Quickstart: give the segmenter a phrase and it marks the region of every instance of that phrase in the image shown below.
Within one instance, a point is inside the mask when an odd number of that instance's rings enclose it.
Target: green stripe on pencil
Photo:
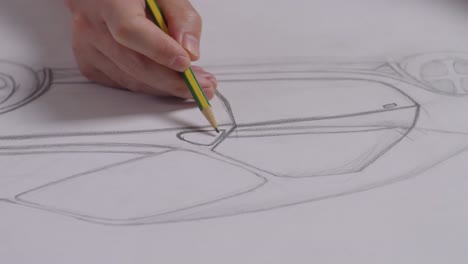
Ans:
[[[209,101],[206,96],[190,66],[186,71],[182,73],[183,78],[186,84],[199,108],[212,127],[219,133],[217,123]],[[146,0],[146,7],[148,11],[151,15],[154,23],[162,30],[167,34],[169,33],[168,27],[163,15],[155,0]]]

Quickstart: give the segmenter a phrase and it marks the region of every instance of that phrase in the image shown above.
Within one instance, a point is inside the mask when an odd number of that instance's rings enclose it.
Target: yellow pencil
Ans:
[[[190,66],[186,71],[182,73],[184,80],[188,87],[193,97],[201,111],[212,127],[219,133],[219,132],[216,120],[210,104],[204,92],[200,86]],[[155,0],[146,0],[146,7],[148,11],[151,15],[155,24],[162,30],[169,35],[169,30],[163,15]]]

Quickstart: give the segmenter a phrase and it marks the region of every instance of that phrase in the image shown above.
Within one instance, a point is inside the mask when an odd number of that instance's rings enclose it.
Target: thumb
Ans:
[[[200,16],[188,0],[159,0],[158,3],[164,15],[168,25],[170,35],[189,53],[192,60],[197,60],[200,56],[200,40],[202,28],[202,20]]]

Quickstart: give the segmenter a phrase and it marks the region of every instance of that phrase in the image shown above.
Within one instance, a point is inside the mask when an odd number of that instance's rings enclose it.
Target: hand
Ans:
[[[82,73],[91,80],[107,86],[128,89],[132,91],[162,96],[174,96],[188,99],[192,97],[179,72],[186,70],[191,62],[199,58],[199,47],[202,24],[201,19],[188,0],[159,0],[158,4],[165,16],[170,32],[170,37],[157,27],[148,17],[146,13],[144,0],[66,0],[67,4],[73,15],[73,48],[76,59]],[[217,84],[215,77],[198,66],[192,68],[208,98],[212,98]]]

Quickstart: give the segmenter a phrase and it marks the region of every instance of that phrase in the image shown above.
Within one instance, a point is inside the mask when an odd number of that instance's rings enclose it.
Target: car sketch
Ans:
[[[213,133],[208,125],[184,123],[187,117],[198,115],[197,109],[178,101],[168,102],[171,110],[159,115],[149,115],[154,107],[159,107],[154,113],[165,109],[149,99],[130,99],[128,109],[121,109],[127,94],[113,100],[105,101],[115,91],[101,88],[84,80],[75,69],[44,69],[36,71],[22,65],[9,62],[0,62],[0,124],[9,124],[9,128],[0,132],[0,200],[106,225],[135,225],[177,222],[244,214],[341,196],[380,187],[414,177],[468,150],[468,54],[449,52],[417,55],[395,60],[365,60],[343,61],[327,58],[293,59],[207,66],[218,78],[220,86],[213,104],[219,119],[221,134]],[[100,113],[94,121],[91,113],[76,117],[78,111],[86,112],[87,97]],[[56,104],[58,109],[50,115],[41,114],[44,108]],[[122,124],[112,110],[127,115],[129,122]],[[78,100],[61,102],[67,93]],[[11,122],[28,116],[25,125]],[[70,170],[57,169],[57,164]]]

